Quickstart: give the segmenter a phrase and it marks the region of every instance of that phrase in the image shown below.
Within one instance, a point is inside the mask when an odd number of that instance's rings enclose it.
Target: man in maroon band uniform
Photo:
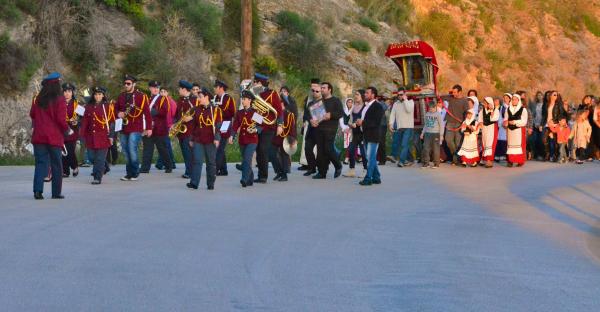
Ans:
[[[236,104],[234,100],[230,95],[226,93],[228,87],[226,83],[220,80],[216,80],[214,86],[215,95],[214,98],[214,104],[221,109],[223,116],[223,122],[227,121],[230,122],[228,129],[223,129],[226,131],[221,131],[221,138],[220,143],[217,149],[216,160],[217,171],[216,176],[228,176],[227,163],[225,149],[229,136],[229,129],[235,115],[236,109]]]
[[[136,89],[136,78],[130,75],[125,75],[124,82],[125,91],[120,94],[116,103],[116,110],[118,118],[124,119],[124,122],[120,138],[121,146],[126,159],[126,175],[120,179],[126,181],[132,181],[137,180],[140,168],[140,164],[138,154],[138,148],[142,135],[147,136],[152,136],[152,120],[149,107],[149,101],[147,95]],[[127,119],[127,125],[124,124]]]
[[[172,163],[165,139],[168,137],[169,129],[168,121],[170,118],[170,102],[168,98],[159,94],[160,90],[160,83],[157,81],[149,81],[149,88],[151,95],[149,103],[150,111],[152,118],[152,136],[143,136],[143,151],[142,164],[140,172],[143,173],[148,173],[151,167],[154,150],[155,145],[160,156],[165,162],[165,173],[172,173]]]
[[[258,73],[256,73],[254,79],[253,92],[258,95],[270,105],[276,111],[277,115],[276,117],[274,113],[270,112],[264,118],[275,121],[272,125],[267,125],[264,121],[261,125],[262,131],[259,135],[259,143],[258,143],[256,155],[258,167],[258,178],[253,182],[260,183],[266,183],[268,176],[268,166],[270,150],[274,147],[272,143],[274,135],[280,135],[283,131],[283,107],[282,102],[277,92],[268,88],[269,82],[269,77]]]
[[[193,114],[194,110],[199,104],[199,99],[191,93],[193,86],[190,82],[183,80],[179,80],[179,99],[177,105],[177,110],[173,121],[174,123],[180,120],[187,113]],[[177,134],[178,139],[185,165],[185,172],[182,178],[186,179],[190,178],[192,167],[192,153],[190,145],[191,135],[192,121],[186,121],[184,124],[187,128],[185,132]]]

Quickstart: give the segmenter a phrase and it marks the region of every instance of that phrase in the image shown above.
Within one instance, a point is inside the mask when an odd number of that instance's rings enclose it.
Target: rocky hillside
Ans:
[[[274,77],[276,86],[287,85],[292,87],[294,96],[302,97],[308,80],[315,75],[336,83],[340,96],[347,96],[354,87],[372,84],[387,93],[397,88],[393,82],[399,75],[395,65],[383,55],[388,43],[423,38],[436,48],[440,67],[441,91],[457,82],[489,94],[519,89],[532,90],[558,88],[572,101],[578,101],[584,93],[600,93],[599,73],[600,69],[600,9],[598,1],[512,0],[495,1],[441,0],[310,0],[290,1],[255,0],[253,31],[255,38],[255,68]],[[239,0],[113,0],[43,1],[0,0],[0,71],[7,75],[0,86],[0,156],[28,154],[29,122],[27,115],[35,84],[47,72],[57,70],[79,85],[107,85],[112,96],[118,93],[120,76],[126,72],[135,74],[143,80],[158,79],[173,87],[180,78],[207,83],[218,76],[233,85],[239,82]]]

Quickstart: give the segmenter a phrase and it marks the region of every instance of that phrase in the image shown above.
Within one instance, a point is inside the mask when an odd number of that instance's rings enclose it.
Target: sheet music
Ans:
[[[252,120],[256,122],[258,124],[262,124],[263,122],[263,118],[264,120],[263,116],[255,112],[252,117]]]
[[[121,118],[119,118],[115,120],[115,132],[117,132],[122,131],[123,123],[123,119]]]

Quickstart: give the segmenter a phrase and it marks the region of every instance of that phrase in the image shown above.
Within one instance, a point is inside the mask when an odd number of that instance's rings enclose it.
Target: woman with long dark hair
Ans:
[[[73,178],[77,176],[79,172],[77,155],[76,154],[76,149],[77,141],[79,138],[78,134],[79,130],[79,123],[80,117],[77,113],[78,102],[75,98],[75,91],[76,89],[74,85],[70,83],[65,83],[62,85],[63,95],[67,104],[67,111],[65,120],[66,120],[72,132],[72,133],[65,138],[65,146],[67,153],[62,157],[63,171],[63,177],[69,177],[72,169]]]
[[[60,74],[55,72],[49,75],[43,79],[41,92],[34,98],[30,112],[30,116],[32,120],[33,130],[31,142],[34,147],[35,168],[33,186],[34,198],[39,200],[43,199],[43,191],[44,179],[48,174],[49,167],[55,174],[52,175],[52,198],[59,199],[65,198],[62,194],[62,164],[61,153],[64,143],[64,137],[68,132],[69,128],[65,118],[66,114],[66,102],[60,84]]]
[[[365,149],[363,141],[363,133],[361,127],[356,125],[356,121],[361,118],[364,107],[364,101],[365,89],[359,89],[353,93],[353,106],[351,112],[351,117],[348,122],[348,126],[351,128],[352,134],[352,139],[348,147],[349,155],[349,170],[342,176],[347,177],[358,177],[362,178],[366,175],[367,167],[367,163]],[[356,174],[355,167],[357,155],[359,150],[362,159],[363,173]]]
[[[568,119],[567,113],[564,111],[562,97],[556,90],[546,92],[544,100],[544,106],[542,112],[542,117],[545,128],[544,143],[546,152],[545,161],[557,161],[556,137],[549,129],[559,122],[560,118],[564,116]]]

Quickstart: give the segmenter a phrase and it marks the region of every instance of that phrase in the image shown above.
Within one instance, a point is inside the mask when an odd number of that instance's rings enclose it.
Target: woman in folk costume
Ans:
[[[482,163],[485,162],[485,167],[489,168],[493,167],[494,158],[498,135],[498,120],[500,115],[499,108],[494,106],[494,101],[492,97],[486,97],[484,100],[484,104],[483,108],[479,114],[478,121],[478,126],[481,130],[482,134],[482,145],[483,149],[482,156]]]
[[[506,128],[502,125],[504,125],[504,117],[506,112],[510,105],[512,97],[512,94],[508,93],[505,93],[502,98],[502,103],[498,106],[499,108],[500,116],[498,120],[499,130],[498,129],[497,147],[495,151],[495,160],[498,162],[506,159],[507,141],[507,135]]]
[[[351,98],[347,98],[344,103],[343,107],[344,109],[344,115],[339,119],[339,123],[340,127],[343,137],[343,146],[346,152],[345,153],[344,164],[348,164],[349,159],[349,155],[352,151],[349,150],[349,146],[352,139],[352,135],[351,128],[348,126],[352,119],[352,109],[355,101]]]
[[[479,155],[477,139],[479,130],[473,109],[467,110],[465,119],[462,124],[460,128],[463,133],[463,140],[458,155],[461,156],[462,165],[465,167],[467,166],[476,167],[479,161]]]
[[[522,106],[520,95],[516,94],[512,96],[511,104],[504,114],[504,118],[503,125],[506,129],[507,133],[507,166],[512,167],[514,163],[519,167],[523,166],[526,160],[526,128],[528,116],[528,111]]]

